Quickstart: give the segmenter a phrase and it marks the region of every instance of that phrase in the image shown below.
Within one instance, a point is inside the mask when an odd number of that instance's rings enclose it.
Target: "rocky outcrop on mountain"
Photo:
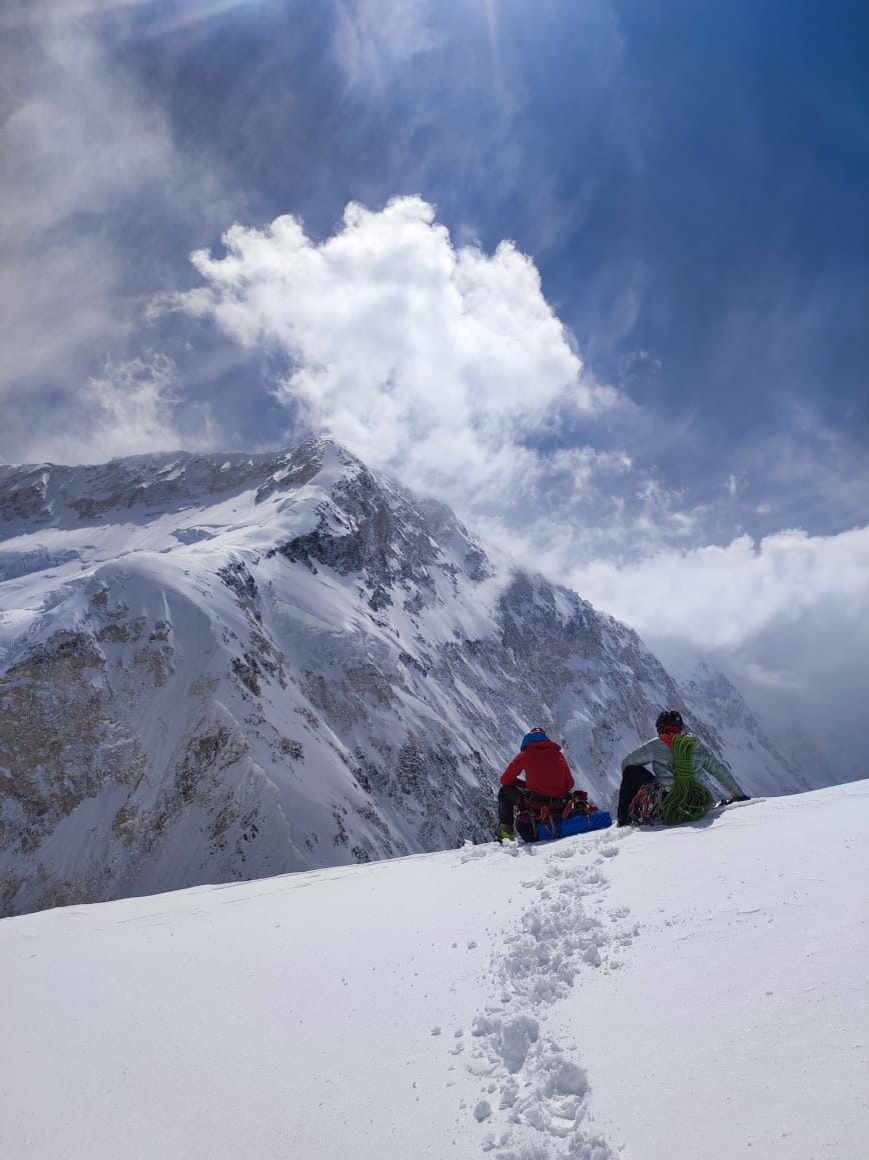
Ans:
[[[620,755],[646,737],[662,704],[688,711],[702,736],[740,758],[739,778],[750,788],[784,791],[800,785],[732,689],[675,683],[632,630],[595,610],[575,593],[517,569],[501,575],[478,542],[443,505],[411,495],[327,440],[316,440],[292,451],[262,456],[149,456],[80,468],[0,468],[0,914],[445,848],[491,835],[498,777],[530,724],[542,722],[562,744],[579,782],[606,803],[618,783]]]
[[[0,466],[0,521],[22,520],[37,525],[89,521],[141,507],[153,512],[162,507],[169,508],[200,502],[203,496],[217,496],[239,489],[274,472],[275,456],[230,454],[210,457],[179,453],[170,456],[148,456],[132,457],[96,466],[66,467],[49,464],[21,466]]]

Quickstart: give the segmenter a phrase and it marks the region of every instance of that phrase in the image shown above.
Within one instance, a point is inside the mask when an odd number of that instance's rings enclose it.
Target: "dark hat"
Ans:
[[[675,729],[681,732],[684,727],[682,716],[678,711],[672,710],[661,711],[656,720],[656,728],[659,732],[663,729]]]

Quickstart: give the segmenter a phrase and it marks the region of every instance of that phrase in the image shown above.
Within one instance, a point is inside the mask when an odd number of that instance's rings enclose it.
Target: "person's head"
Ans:
[[[523,752],[529,743],[548,740],[547,735],[542,726],[532,726],[523,739],[519,750]]]
[[[682,717],[678,711],[672,710],[665,710],[660,713],[656,720],[656,729],[660,737],[672,737],[683,731],[684,725]]]

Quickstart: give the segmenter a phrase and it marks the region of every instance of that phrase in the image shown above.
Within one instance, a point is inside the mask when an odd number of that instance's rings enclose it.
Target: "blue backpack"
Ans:
[[[531,843],[541,841],[547,841],[609,827],[613,823],[609,812],[600,810],[590,802],[586,791],[576,791],[562,798],[548,799],[527,791],[520,796],[517,805],[516,832],[523,841]]]

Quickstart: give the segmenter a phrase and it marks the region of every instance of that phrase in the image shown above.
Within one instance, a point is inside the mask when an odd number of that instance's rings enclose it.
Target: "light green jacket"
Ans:
[[[622,772],[628,765],[652,765],[653,772],[666,790],[672,788],[675,778],[673,753],[669,746],[659,737],[655,737],[627,755],[622,762]],[[727,765],[713,755],[710,750],[697,738],[692,753],[694,771],[698,775],[703,771],[709,774],[733,797],[744,797],[744,792],[739,786]]]

